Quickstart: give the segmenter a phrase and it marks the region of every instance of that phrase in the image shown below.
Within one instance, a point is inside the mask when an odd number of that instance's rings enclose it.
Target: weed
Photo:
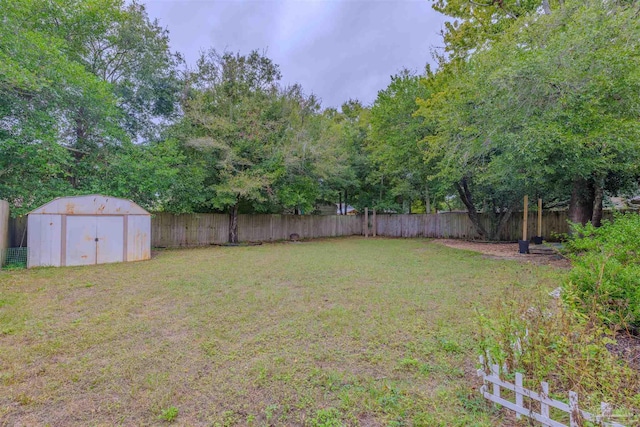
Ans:
[[[167,408],[162,410],[161,413],[158,418],[165,421],[170,422],[174,422],[177,417],[179,413],[179,412],[178,408],[174,406],[171,406]]]
[[[222,422],[221,427],[231,427],[237,425],[239,420],[238,419],[235,414],[234,411],[229,410],[222,412]]]
[[[33,398],[29,396],[24,393],[19,393],[21,394],[17,395],[15,399],[18,404],[25,406],[30,404],[33,402]]]
[[[408,357],[404,357],[406,358],[401,359],[398,363],[401,369],[408,370],[415,370],[420,368],[420,362],[416,359]]]
[[[624,215],[620,214],[615,217],[615,222],[603,221],[602,227],[596,228],[590,223],[584,226],[574,225],[575,233],[567,242],[566,249],[573,261],[573,265],[565,291],[565,301],[578,311],[587,316],[596,316],[605,323],[616,327],[640,329],[640,216],[635,214]]]
[[[341,421],[340,413],[337,409],[333,408],[327,408],[325,409],[321,409],[316,412],[315,417],[310,420],[310,425],[313,427],[341,427],[345,424]]]
[[[456,396],[461,405],[467,413],[473,414],[487,412],[491,411],[493,409],[495,412],[495,406],[490,405],[484,397],[476,393],[470,394],[466,391],[457,391]]]
[[[279,408],[279,405],[275,404],[270,404],[272,405],[268,405],[265,409],[265,416],[267,424],[269,424],[272,420],[273,422],[274,414]]]
[[[452,340],[441,338],[437,340],[440,346],[445,352],[454,354],[458,354],[462,352],[460,345],[456,342]]]
[[[11,262],[2,266],[1,270],[22,270],[26,269],[26,265],[25,263],[15,262]]]
[[[383,410],[388,413],[394,411],[398,409],[401,403],[402,397],[401,393],[395,388],[391,388],[389,389],[385,388],[385,392],[378,399],[378,403]]]

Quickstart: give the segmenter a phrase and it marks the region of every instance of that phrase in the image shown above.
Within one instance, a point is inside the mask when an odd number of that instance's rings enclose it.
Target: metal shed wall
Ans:
[[[91,265],[103,263],[136,261],[150,259],[151,249],[150,214],[135,203],[127,200],[97,195],[59,198],[32,211],[28,216],[28,244],[29,250],[28,267],[49,266]]]

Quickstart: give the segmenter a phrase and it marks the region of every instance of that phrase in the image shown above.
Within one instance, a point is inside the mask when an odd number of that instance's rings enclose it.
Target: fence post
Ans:
[[[525,195],[524,198],[523,222],[523,236],[522,240],[525,241],[527,240],[528,230],[527,231],[528,221],[528,195]]]
[[[569,394],[570,414],[570,427],[579,427],[581,418],[578,406],[578,394],[570,390]]]
[[[365,207],[364,220],[364,230],[365,238],[368,238],[369,233],[368,214],[368,207]]]
[[[545,398],[545,399],[549,397],[549,386],[547,382],[541,382],[541,386],[542,390],[541,397]],[[541,415],[544,417],[549,418],[549,406],[541,400]]]
[[[522,388],[523,386],[523,377],[522,373],[516,372],[515,375],[515,383],[516,387],[515,394],[516,402],[515,402],[518,407],[523,407],[523,395],[518,388]],[[520,419],[522,418],[521,414],[517,413],[516,414],[516,419]]]
[[[491,367],[491,371],[493,375],[497,378],[499,378],[499,365],[497,364],[492,364]],[[500,387],[498,383],[497,382],[493,382],[493,393],[496,397],[500,397]]]
[[[542,231],[542,199],[538,197],[538,221],[537,233],[538,238],[543,236]]]
[[[372,216],[373,226],[372,233],[373,237],[376,237],[377,233],[377,224],[376,211],[377,210],[373,209],[373,218]]]
[[[601,402],[601,412],[602,420],[601,420],[603,423],[610,418],[611,418],[612,412],[612,406],[604,402]]]

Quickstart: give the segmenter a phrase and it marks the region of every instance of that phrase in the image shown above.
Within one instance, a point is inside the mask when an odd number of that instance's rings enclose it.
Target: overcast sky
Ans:
[[[172,48],[184,54],[189,64],[193,65],[201,50],[212,47],[218,50],[238,51],[244,54],[256,49],[263,51],[280,66],[284,84],[300,83],[306,92],[316,94],[322,101],[323,107],[338,107],[348,99],[358,99],[365,104],[373,103],[379,91],[389,84],[391,76],[405,67],[421,73],[427,63],[432,63],[431,48],[443,46],[440,34],[445,18],[431,9],[431,2],[427,0],[265,0],[258,1],[229,0],[145,0],[149,15],[159,19],[162,26],[169,28]]]

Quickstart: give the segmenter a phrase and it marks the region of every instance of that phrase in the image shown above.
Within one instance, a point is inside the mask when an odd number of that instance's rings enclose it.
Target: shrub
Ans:
[[[480,342],[481,350],[486,359],[505,367],[508,376],[520,371],[525,376],[525,386],[537,390],[541,381],[548,382],[551,390],[559,398],[565,398],[570,390],[577,392],[584,406],[598,413],[601,400],[632,410],[640,409],[640,373],[626,365],[607,349],[607,345],[614,343],[614,333],[610,328],[598,321],[594,322],[577,312],[560,299],[554,299],[548,296],[540,297],[530,295],[518,299],[503,301],[489,313],[480,313]]]
[[[614,222],[603,221],[603,225],[597,229],[589,223],[585,226],[574,225],[574,235],[568,239],[566,250],[573,263],[566,289],[567,300],[582,314],[588,316],[596,316],[607,324],[613,326],[630,327],[636,330],[640,327],[640,214],[617,215]]]

